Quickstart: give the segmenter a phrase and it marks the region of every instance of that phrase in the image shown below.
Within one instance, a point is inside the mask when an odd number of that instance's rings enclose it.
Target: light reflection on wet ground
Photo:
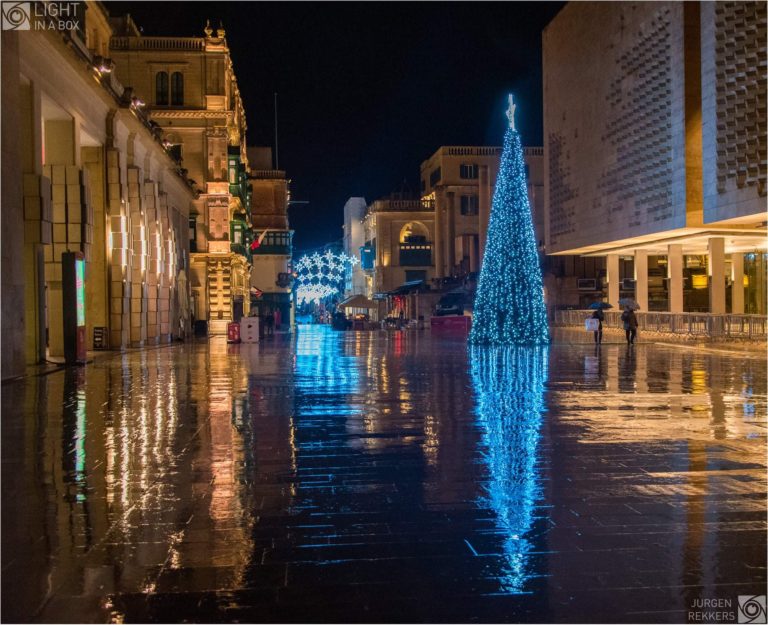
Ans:
[[[258,345],[231,346],[220,340],[105,357],[83,370],[59,372],[2,386],[2,616],[4,621],[70,622],[231,621],[285,622],[554,621],[684,622],[693,600],[763,593],[766,580],[766,375],[764,358],[651,344],[606,344],[598,351],[579,333],[562,331],[549,349],[467,349],[461,340],[422,332],[344,333],[304,325],[296,338],[281,336]]]

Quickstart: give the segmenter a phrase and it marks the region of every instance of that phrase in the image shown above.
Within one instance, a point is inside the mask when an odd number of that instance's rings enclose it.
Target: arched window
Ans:
[[[171,104],[175,106],[183,106],[184,96],[184,83],[183,74],[180,72],[174,72],[171,76]]]
[[[168,76],[167,72],[158,72],[156,75],[156,83],[155,104],[160,105],[168,105]]]
[[[423,223],[415,221],[407,223],[401,230],[399,239],[401,244],[424,244],[429,242],[429,230]]]

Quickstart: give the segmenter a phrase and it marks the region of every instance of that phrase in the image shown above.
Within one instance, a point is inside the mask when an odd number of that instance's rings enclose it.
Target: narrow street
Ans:
[[[427,332],[335,332],[324,326],[300,326],[296,335],[279,335],[255,345],[228,345],[222,338],[100,357],[90,365],[4,384],[2,395],[2,614],[4,622],[445,622],[684,622],[694,599],[763,593],[766,581],[766,372],[763,354],[702,352],[648,342],[629,348],[611,336],[598,352],[585,332],[558,330],[550,348],[468,349],[464,339]]]

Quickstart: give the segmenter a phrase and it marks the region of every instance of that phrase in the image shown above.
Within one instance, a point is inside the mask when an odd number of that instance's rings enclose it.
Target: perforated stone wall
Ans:
[[[717,191],[725,194],[728,180],[734,181],[737,187],[756,186],[760,196],[766,196],[766,2],[716,2],[715,9],[716,98],[717,110]]]
[[[670,12],[669,8],[662,8],[648,23],[637,29],[634,44],[618,52],[615,59],[616,71],[604,98],[607,105],[604,134],[600,137],[616,157],[607,165],[598,185],[601,192],[596,203],[596,209],[602,208],[610,214],[618,213],[630,227],[640,226],[646,221],[658,222],[672,217],[672,139],[671,100],[672,86]]]
[[[555,243],[564,235],[568,235],[574,231],[573,217],[575,209],[573,200],[577,198],[579,192],[573,186],[573,181],[571,176],[570,153],[565,146],[565,136],[552,132],[548,138],[549,148],[548,152],[550,201],[549,228],[550,238]]]
[[[701,10],[703,183],[705,224],[727,219],[755,216],[756,223],[765,220],[766,188],[766,54],[766,2],[702,2]]]
[[[544,101],[547,232],[547,253],[562,252],[681,227],[686,225],[684,19],[682,3],[648,2],[629,3],[580,2],[568,4],[544,31]]]

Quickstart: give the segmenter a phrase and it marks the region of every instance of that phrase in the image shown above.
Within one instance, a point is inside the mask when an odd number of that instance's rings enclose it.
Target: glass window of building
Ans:
[[[478,179],[478,164],[460,164],[460,178],[465,179]]]
[[[156,74],[156,80],[155,103],[157,105],[168,105],[168,73],[163,71]]]
[[[474,195],[461,195],[461,203],[460,207],[462,215],[472,216],[473,215],[477,215],[479,207],[478,202],[478,196]]]
[[[190,217],[188,222],[189,230],[190,252],[196,252],[196,217]]]
[[[171,104],[175,106],[183,106],[184,100],[184,83],[183,74],[180,72],[174,72],[171,77]]]
[[[430,173],[430,186],[434,186],[441,181],[441,169],[442,168],[438,167]]]

